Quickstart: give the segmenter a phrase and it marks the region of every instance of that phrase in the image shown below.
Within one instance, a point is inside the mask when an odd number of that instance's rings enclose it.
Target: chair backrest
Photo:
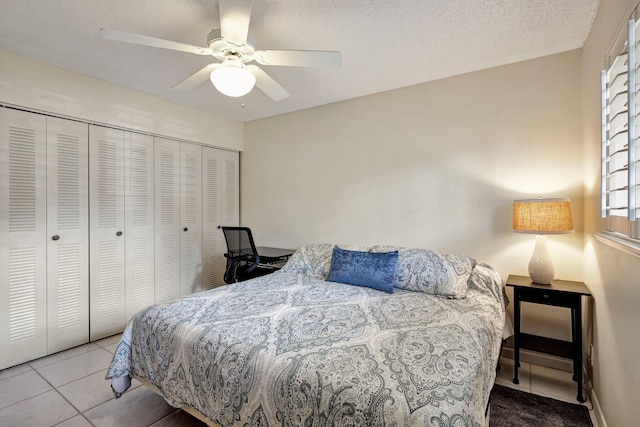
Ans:
[[[227,246],[227,257],[233,257],[245,255],[249,255],[258,256],[257,252],[250,228],[246,227],[227,227],[223,226],[222,228]]]
[[[260,262],[260,258],[257,252],[251,231],[248,227],[227,227],[223,226],[222,229],[227,245],[227,252],[225,256],[227,259],[227,265],[224,276],[225,283],[233,283],[249,276],[258,266]]]

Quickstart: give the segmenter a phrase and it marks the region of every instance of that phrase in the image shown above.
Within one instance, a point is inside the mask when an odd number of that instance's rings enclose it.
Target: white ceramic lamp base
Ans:
[[[547,248],[547,240],[545,235],[536,235],[536,242],[534,252],[529,263],[529,274],[533,282],[537,284],[550,284],[554,277],[555,273],[555,269]]]

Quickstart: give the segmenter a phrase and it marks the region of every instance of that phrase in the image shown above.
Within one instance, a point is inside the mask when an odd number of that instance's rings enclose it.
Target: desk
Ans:
[[[269,247],[256,247],[255,249],[259,259],[257,260],[258,264],[256,265],[256,257],[252,248],[243,248],[225,253],[224,255],[227,260],[227,263],[224,275],[224,281],[228,284],[253,278],[272,273],[280,269],[294,252],[294,250]]]
[[[277,264],[286,262],[289,258],[296,250],[291,249],[287,249],[270,247],[265,247],[259,246],[255,248],[260,258],[260,264]],[[253,255],[253,252],[251,248],[248,248],[237,251],[230,252],[231,256]]]
[[[260,258],[260,262],[264,264],[275,264],[279,263],[286,262],[289,258],[296,250],[268,247],[260,247],[259,245],[256,249]]]
[[[580,403],[585,401],[582,392],[582,323],[581,296],[591,296],[590,292],[583,282],[577,282],[557,280],[553,280],[550,285],[539,285],[532,282],[530,277],[509,275],[506,285],[514,288],[514,358],[514,383],[519,384],[518,373],[520,353],[520,347],[557,356],[573,359],[573,380],[577,382],[578,392],[577,399]],[[521,333],[521,302],[525,302],[570,308],[572,325],[572,341],[569,342],[525,333]]]

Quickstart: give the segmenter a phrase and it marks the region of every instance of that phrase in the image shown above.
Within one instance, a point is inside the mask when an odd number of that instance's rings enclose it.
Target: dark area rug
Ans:
[[[593,427],[589,416],[587,407],[577,404],[573,404],[520,391],[495,384],[491,396],[490,427],[583,427]]]

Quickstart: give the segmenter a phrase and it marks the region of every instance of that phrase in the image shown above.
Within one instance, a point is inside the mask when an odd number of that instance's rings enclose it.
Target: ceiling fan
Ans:
[[[114,30],[102,28],[99,33],[105,39],[202,55],[211,55],[220,61],[206,66],[173,87],[178,90],[189,90],[204,82],[209,78],[218,91],[228,96],[235,97],[242,96],[251,91],[254,85],[276,102],[290,95],[284,88],[259,67],[249,63],[255,61],[263,65],[313,67],[340,67],[342,62],[341,52],[335,51],[266,50],[255,49],[255,41],[248,33],[252,0],[219,0],[220,20],[220,29],[214,29],[207,35],[207,47],[202,47]]]

